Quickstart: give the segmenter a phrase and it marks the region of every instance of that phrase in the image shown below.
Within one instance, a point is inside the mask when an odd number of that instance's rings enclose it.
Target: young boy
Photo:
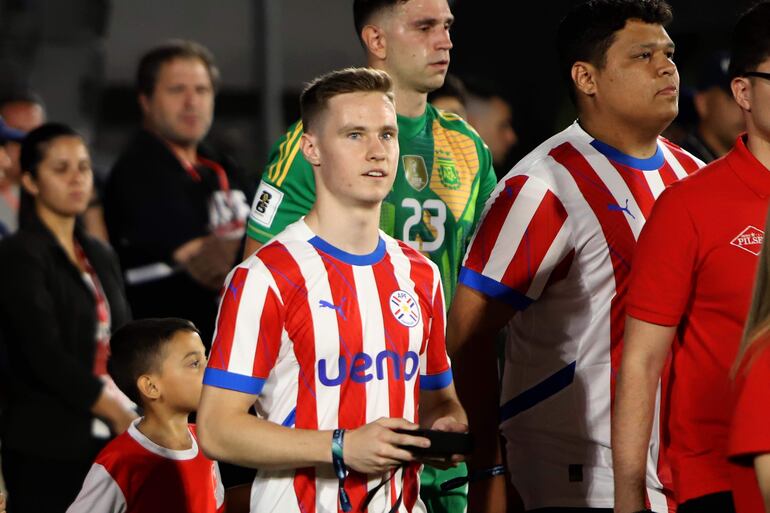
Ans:
[[[143,407],[145,415],[133,422],[127,431],[110,442],[97,457],[76,500],[68,509],[68,513],[88,512],[92,513],[117,512],[211,513],[224,511],[224,493],[216,463],[208,459],[198,447],[194,425],[188,424],[188,415],[197,409],[201,393],[203,374],[206,364],[205,350],[197,329],[190,321],[174,318],[138,320],[125,326],[112,335],[109,371],[119,388],[135,402]]]

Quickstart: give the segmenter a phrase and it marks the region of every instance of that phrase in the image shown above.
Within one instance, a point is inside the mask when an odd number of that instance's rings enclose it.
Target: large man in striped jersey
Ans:
[[[385,232],[427,255],[440,268],[447,305],[453,297],[462,256],[485,203],[496,183],[491,154],[476,132],[456,115],[438,110],[427,102],[427,93],[441,86],[447,73],[452,45],[449,32],[453,19],[447,0],[353,0],[355,28],[364,48],[369,66],[386,71],[394,81],[399,130],[400,155],[397,174],[392,190],[383,203],[380,225]],[[311,167],[299,150],[303,124],[298,121],[274,146],[255,198],[247,228],[246,257],[310,210],[316,194]],[[462,487],[446,492],[439,492],[439,484],[459,474],[464,474],[464,468],[438,474],[427,466],[423,476],[423,494],[432,513],[451,513],[464,510],[466,489]]]
[[[437,266],[405,243],[394,239],[377,230],[381,203],[393,185],[398,157],[397,124],[390,78],[382,71],[359,68],[330,73],[310,84],[301,97],[303,123],[306,129],[301,140],[303,154],[313,167],[317,197],[309,214],[286,229],[230,273],[220,311],[198,418],[200,441],[205,451],[216,458],[260,469],[251,490],[251,511],[285,513],[382,511],[394,513],[425,512],[425,506],[419,499],[418,462],[404,446],[426,446],[428,439],[395,432],[396,428],[411,430],[421,426],[447,431],[466,431],[465,414],[456,397],[444,342],[444,310],[442,286]],[[254,403],[261,419],[247,412]]]
[[[590,0],[575,7],[560,24],[558,38],[561,70],[568,81],[579,115],[577,122],[545,142],[516,165],[499,183],[464,261],[448,327],[448,347],[457,365],[458,393],[467,403],[471,428],[479,441],[492,440],[499,423],[505,437],[510,476],[528,511],[540,509],[575,511],[594,509],[613,511],[613,477],[610,432],[612,393],[622,343],[625,293],[636,240],[654,202],[665,186],[697,169],[701,163],[658,135],[677,115],[679,78],[673,59],[674,45],[663,27],[671,20],[671,10],[664,0]],[[660,440],[656,432],[649,447],[647,497],[654,511],[667,511],[667,472],[660,454]],[[496,393],[495,354],[491,335],[510,320],[500,404]],[[479,468],[495,462],[495,445],[480,445],[470,464]],[[473,486],[468,505],[475,512],[484,508],[473,500],[491,490]]]

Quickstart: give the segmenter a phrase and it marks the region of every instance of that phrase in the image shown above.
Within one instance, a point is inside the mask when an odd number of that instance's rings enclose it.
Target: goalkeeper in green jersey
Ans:
[[[454,18],[446,0],[354,0],[354,21],[370,67],[386,71],[394,81],[399,132],[400,157],[396,180],[382,207],[380,224],[383,231],[408,243],[425,254],[438,265],[441,272],[448,308],[455,290],[457,275],[467,245],[488,198],[496,184],[491,154],[477,133],[459,116],[436,109],[427,102],[427,93],[443,85],[448,67],[452,45],[449,32]],[[247,228],[246,255],[250,255],[287,226],[306,214],[314,203],[315,191],[312,168],[299,151],[299,141],[303,131],[302,123],[297,121],[273,147],[256,194]],[[465,465],[442,472],[427,466],[422,475],[422,497],[431,513],[463,512],[467,503],[465,486],[446,491],[440,491],[440,484],[466,473]]]

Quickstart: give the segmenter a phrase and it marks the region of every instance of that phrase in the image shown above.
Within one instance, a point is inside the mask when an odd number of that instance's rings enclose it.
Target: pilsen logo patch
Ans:
[[[748,252],[756,256],[759,255],[764,237],[764,231],[750,225],[743,230],[738,236],[731,241],[731,245],[735,246]]]

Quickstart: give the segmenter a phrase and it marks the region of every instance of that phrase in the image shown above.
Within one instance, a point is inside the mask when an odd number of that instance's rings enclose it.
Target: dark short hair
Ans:
[[[112,334],[110,342],[110,354],[108,362],[108,371],[118,387],[134,402],[141,405],[142,401],[141,395],[137,387],[137,381],[139,377],[146,373],[158,370],[164,346],[179,332],[187,332],[200,333],[194,324],[188,320],[176,318],[150,318],[133,321],[125,325]]]
[[[38,105],[44,109],[45,109],[45,105],[41,97],[34,91],[30,89],[17,89],[15,90],[3,90],[0,94],[0,109],[11,103],[28,103]]]
[[[756,70],[758,66],[770,56],[770,2],[761,2],[747,11],[741,16],[734,29],[732,37],[730,66],[729,71],[730,79],[747,72]]]
[[[318,116],[327,106],[329,100],[334,97],[343,94],[361,92],[380,92],[384,94],[394,103],[394,97],[392,81],[386,72],[369,68],[346,68],[328,73],[315,79],[306,86],[300,97],[301,116],[305,132],[309,129],[316,120]]]
[[[671,8],[665,0],[588,0],[573,7],[559,24],[557,35],[557,46],[560,72],[569,88],[571,98],[574,102],[576,97],[571,75],[572,66],[578,61],[589,62],[601,70],[606,63],[606,52],[614,42],[616,32],[624,28],[628,20],[640,20],[646,23],[665,26],[673,19]]]
[[[447,74],[442,86],[428,93],[428,102],[432,103],[436,98],[450,97],[457,98],[460,103],[465,107],[467,100],[467,90],[462,80],[452,74]]]
[[[206,67],[214,89],[218,88],[220,75],[212,53],[205,47],[197,42],[186,40],[171,40],[165,44],[154,48],[143,55],[138,66],[136,77],[136,89],[139,94],[149,97],[153,94],[161,66],[169,61],[177,59],[199,59]]]
[[[385,9],[389,9],[399,4],[408,2],[410,0],[353,0],[353,12],[354,24],[357,36],[361,38],[362,29],[367,25],[375,14]]]

